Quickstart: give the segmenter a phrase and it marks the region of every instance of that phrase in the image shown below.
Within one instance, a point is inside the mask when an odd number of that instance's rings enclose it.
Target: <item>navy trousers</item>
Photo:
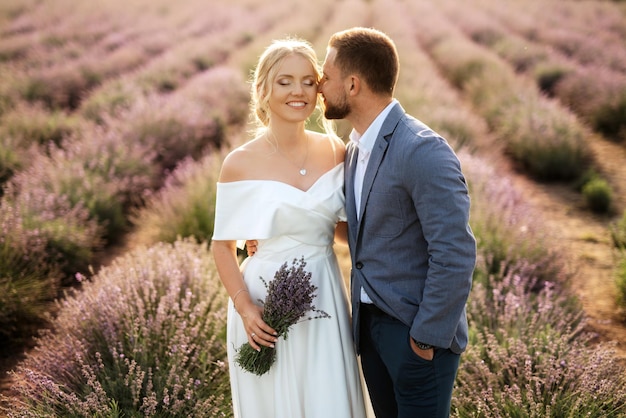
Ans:
[[[450,414],[452,392],[461,357],[448,349],[435,348],[434,360],[428,361],[415,354],[410,345],[409,327],[372,305],[360,304],[360,351],[363,370],[376,418],[447,418]]]

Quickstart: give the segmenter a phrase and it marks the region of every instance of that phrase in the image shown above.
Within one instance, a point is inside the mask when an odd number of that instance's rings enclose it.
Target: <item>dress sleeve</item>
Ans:
[[[262,222],[263,214],[270,210],[273,205],[272,199],[267,193],[263,194],[252,181],[242,181],[229,183],[217,183],[215,214],[213,240],[233,240],[244,241],[248,239],[266,239],[271,237],[271,222]]]

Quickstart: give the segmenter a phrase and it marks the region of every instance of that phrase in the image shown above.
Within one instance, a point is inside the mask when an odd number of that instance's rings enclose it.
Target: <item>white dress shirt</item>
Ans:
[[[394,98],[391,103],[379,113],[379,114],[362,135],[353,129],[349,136],[351,141],[355,143],[359,151],[357,164],[354,179],[354,194],[357,211],[357,220],[360,220],[360,208],[362,189],[364,176],[374,144],[384,121],[394,105],[399,102]],[[363,288],[361,289],[361,302],[368,303],[373,303]]]

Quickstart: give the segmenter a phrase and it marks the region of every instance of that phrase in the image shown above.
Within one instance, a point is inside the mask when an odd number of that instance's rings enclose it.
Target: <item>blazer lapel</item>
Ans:
[[[383,123],[371,153],[367,168],[364,175],[360,206],[359,211],[359,219],[362,220],[365,215],[365,210],[372,186],[377,174],[394,131],[400,119],[404,114],[404,110],[400,104],[396,104],[391,110],[389,114]]]

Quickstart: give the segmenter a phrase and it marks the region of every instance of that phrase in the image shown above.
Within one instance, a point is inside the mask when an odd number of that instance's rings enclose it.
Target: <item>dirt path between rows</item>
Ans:
[[[560,245],[573,272],[569,285],[572,292],[577,295],[588,318],[588,329],[598,334],[596,341],[615,341],[617,356],[626,363],[626,316],[624,311],[619,309],[616,304],[615,270],[617,255],[611,239],[609,225],[620,217],[626,207],[626,147],[600,138],[593,138],[590,143],[592,151],[603,175],[608,179],[614,189],[615,212],[613,216],[594,214],[587,209],[582,195],[566,185],[552,184],[539,184],[522,176],[514,176],[516,186],[541,215],[549,236]]]

